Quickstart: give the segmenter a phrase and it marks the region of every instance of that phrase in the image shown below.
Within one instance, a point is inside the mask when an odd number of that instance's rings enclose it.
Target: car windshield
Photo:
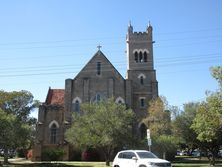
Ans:
[[[157,158],[157,156],[150,152],[146,152],[144,151],[142,152],[137,152],[138,156],[142,159],[151,158]]]

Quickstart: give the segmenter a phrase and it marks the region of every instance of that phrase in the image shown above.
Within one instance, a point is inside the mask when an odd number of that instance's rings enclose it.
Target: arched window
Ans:
[[[143,62],[143,56],[141,50],[139,53],[139,62]]]
[[[142,76],[140,76],[140,84],[143,85],[144,83],[144,77]]]
[[[114,101],[119,104],[124,104],[125,102],[123,98],[121,97],[119,97]]]
[[[78,100],[76,100],[74,104],[75,106],[75,111],[79,112],[80,110],[80,104]]]
[[[144,55],[144,62],[147,62],[147,52],[145,50]]]
[[[141,85],[144,85],[144,81],[146,81],[143,79],[147,78],[145,77],[147,76],[142,73],[141,72],[138,76],[139,81]]]
[[[104,92],[96,92],[96,94],[91,97],[90,102],[91,103],[98,103],[104,100],[105,98],[106,100],[106,98],[103,93]]]
[[[141,139],[145,139],[146,137],[146,132],[147,128],[145,124],[143,123],[141,124],[139,130],[140,128],[140,135]]]
[[[145,98],[141,97],[143,98],[140,98],[140,107],[143,108],[145,107]]]
[[[82,101],[81,100],[79,97],[77,97],[73,99],[72,104],[72,111],[79,112],[80,110],[80,105]]]
[[[137,51],[134,53],[135,57],[135,62],[138,62],[138,52]]]
[[[52,144],[56,144],[57,140],[58,127],[57,126],[55,123],[53,123],[50,128],[50,143]]]
[[[100,102],[101,101],[101,97],[99,93],[97,93],[96,96],[96,102]]]
[[[97,75],[100,75],[101,73],[101,62],[97,62]]]

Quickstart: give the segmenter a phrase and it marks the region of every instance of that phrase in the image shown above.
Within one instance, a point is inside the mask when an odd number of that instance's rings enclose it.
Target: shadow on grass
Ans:
[[[199,158],[201,157],[176,157],[175,161],[173,161],[174,164],[178,164],[180,166],[179,164],[188,164],[193,165],[195,164],[196,166],[200,165],[200,166],[204,164],[205,166],[208,165],[209,167],[210,163],[208,159],[209,158],[203,157]],[[218,166],[222,166],[222,159],[216,159],[215,163],[216,167],[218,164]]]
[[[206,159],[201,159],[187,158],[178,158],[173,162],[176,163],[193,163],[191,164],[196,163],[194,164],[203,163],[208,163],[210,162]]]
[[[4,165],[4,167],[84,167],[82,166],[74,165],[70,165],[59,163],[37,163],[27,164],[23,164],[9,163],[8,165]],[[86,167],[93,167],[91,166],[83,166]]]

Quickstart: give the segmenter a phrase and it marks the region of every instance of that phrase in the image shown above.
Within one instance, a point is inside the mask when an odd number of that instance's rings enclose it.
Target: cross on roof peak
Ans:
[[[99,44],[97,47],[100,52],[100,49],[103,47]]]

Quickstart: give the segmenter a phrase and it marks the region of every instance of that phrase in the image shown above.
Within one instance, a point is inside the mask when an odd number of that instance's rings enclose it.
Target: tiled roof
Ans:
[[[48,105],[55,104],[63,105],[64,103],[64,91],[65,93],[64,89],[53,89],[49,88],[45,103]]]

